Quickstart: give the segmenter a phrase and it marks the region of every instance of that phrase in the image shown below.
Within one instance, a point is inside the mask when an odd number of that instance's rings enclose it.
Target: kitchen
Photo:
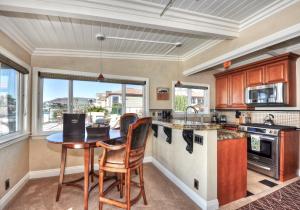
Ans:
[[[300,91],[299,78],[300,56],[299,2],[294,0],[276,1],[241,1],[204,0],[164,1],[150,0],[76,1],[72,0],[64,2],[46,0],[42,3],[36,0],[31,0],[26,3],[19,0],[9,1],[2,0],[0,4],[1,29],[0,34],[0,162],[4,172],[0,174],[0,209],[36,208],[41,209],[93,209],[103,202],[104,208],[113,203],[101,193],[101,169],[101,164],[98,160],[110,146],[93,141],[90,152],[84,145],[67,145],[68,152],[64,152],[64,142],[59,142],[52,136],[65,131],[64,116],[85,114],[84,125],[87,133],[98,124],[109,127],[113,135],[120,129],[122,117],[131,112],[143,119],[148,117],[152,120],[143,157],[144,173],[140,167],[134,168],[135,172],[122,171],[124,176],[145,176],[139,200],[136,204],[118,204],[121,208],[144,209],[251,209],[254,205],[257,209],[272,199],[275,209],[291,208],[286,202],[294,192],[288,194],[281,203],[275,196],[299,184],[299,167]],[[111,196],[118,198],[117,191],[128,200],[128,188],[121,174],[112,190]],[[64,173],[67,179],[83,175],[82,192],[64,185]]]

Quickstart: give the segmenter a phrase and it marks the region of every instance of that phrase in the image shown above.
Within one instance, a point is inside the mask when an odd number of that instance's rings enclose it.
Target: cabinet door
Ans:
[[[281,61],[279,62],[278,62],[266,65],[264,76],[265,83],[267,84],[281,82],[287,82],[287,61]]]
[[[247,107],[244,102],[244,95],[246,84],[245,79],[246,81],[246,72],[242,71],[244,72],[240,72],[229,75],[230,87],[229,86],[230,91],[230,95],[229,97],[230,101],[230,106],[233,108],[245,108]]]
[[[262,85],[264,81],[263,82],[264,67],[262,66],[260,67],[259,67],[247,70],[246,74],[246,78],[247,84],[246,82],[247,87],[251,86]]]
[[[228,76],[222,76],[224,77],[220,77],[216,78],[216,108],[226,108],[228,105]]]

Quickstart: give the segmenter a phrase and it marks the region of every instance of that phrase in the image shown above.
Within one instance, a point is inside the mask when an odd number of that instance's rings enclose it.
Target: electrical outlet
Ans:
[[[195,141],[194,139],[195,143],[202,145],[203,145],[203,136],[199,135],[196,134],[194,137]]]
[[[5,181],[5,190],[8,190],[10,187],[10,180],[8,179],[6,180]]]
[[[198,190],[199,188],[199,181],[196,179],[194,179],[194,188]]]

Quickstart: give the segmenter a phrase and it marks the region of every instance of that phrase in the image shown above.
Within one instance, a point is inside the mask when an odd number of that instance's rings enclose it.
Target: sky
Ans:
[[[98,82],[82,81],[74,81],[73,84],[73,97],[77,97],[94,98],[96,97],[96,93],[103,93],[106,91],[114,91],[121,90],[122,87],[121,84],[103,83]],[[64,97],[68,97],[68,81],[64,80],[52,79],[44,79],[44,83],[43,90],[44,88],[43,99],[45,101],[52,100],[52,99]]]

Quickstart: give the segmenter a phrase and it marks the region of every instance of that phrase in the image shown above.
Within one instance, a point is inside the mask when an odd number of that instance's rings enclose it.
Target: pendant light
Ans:
[[[177,80],[176,85],[175,83],[175,87],[181,87],[182,86],[182,82],[181,84],[180,80]],[[177,59],[178,57],[177,63],[177,67],[179,71],[179,52],[177,52]],[[177,49],[182,46],[182,43],[178,42],[179,43],[176,43],[175,47],[176,45],[176,49]]]
[[[98,77],[99,82],[100,81],[103,81],[105,79],[102,73],[103,71],[103,63],[102,48],[102,43],[104,39],[105,41],[105,36],[102,34],[97,34],[96,37],[97,39],[100,43],[100,73]]]

